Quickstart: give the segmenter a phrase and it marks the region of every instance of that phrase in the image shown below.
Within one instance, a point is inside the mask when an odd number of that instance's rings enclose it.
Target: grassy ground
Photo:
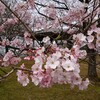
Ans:
[[[32,83],[28,84],[28,86],[24,87],[23,87],[17,82],[16,78],[16,74],[14,72],[13,75],[12,75],[5,80],[1,82],[0,83],[0,100],[100,100],[100,84],[93,85],[92,83],[92,85],[90,84],[87,90],[81,91],[78,90],[78,88],[73,88],[75,89],[71,90],[69,85],[57,85],[57,84],[55,85],[51,88],[45,89],[34,86]],[[81,76],[85,76],[87,73],[87,68],[85,64],[82,64],[81,71]],[[98,74],[100,75],[100,73],[98,70]],[[28,63],[27,65],[29,65]]]

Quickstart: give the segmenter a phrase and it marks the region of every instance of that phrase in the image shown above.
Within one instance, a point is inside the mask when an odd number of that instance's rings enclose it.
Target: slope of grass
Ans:
[[[5,80],[1,82],[0,83],[0,100],[100,100],[100,84],[96,85],[92,85],[90,84],[87,90],[82,91],[78,90],[78,88],[76,87],[72,90],[71,90],[69,85],[59,85],[57,84],[50,88],[44,89],[46,88],[40,88],[33,85],[32,83],[28,84],[28,86],[24,87],[21,86],[17,81],[16,73],[14,73]],[[87,68],[85,64],[82,64],[81,71],[81,76],[84,77],[87,73]],[[26,62],[27,66],[31,65],[30,64]],[[100,74],[99,72],[98,74]]]

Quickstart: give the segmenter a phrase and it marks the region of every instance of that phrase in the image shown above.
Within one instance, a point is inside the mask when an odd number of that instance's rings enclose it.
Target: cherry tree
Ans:
[[[50,87],[54,84],[56,83],[61,84],[70,84],[72,89],[74,86],[78,86],[80,90],[86,89],[89,83],[89,82],[88,78],[85,79],[80,76],[80,61],[87,61],[88,63],[88,75],[89,79],[91,79],[97,77],[96,66],[100,63],[96,63],[96,55],[100,53],[100,1],[98,0],[41,0],[28,0],[0,0],[0,32],[2,37],[1,40],[0,45],[4,47],[6,47],[6,51],[5,55],[1,58],[0,63],[1,61],[1,66],[5,66],[5,67],[9,66],[13,69],[12,70],[4,76],[3,75],[1,79],[8,76],[17,69],[17,78],[18,82],[25,86],[31,81],[32,82],[37,86],[44,87]],[[18,67],[19,62],[23,62],[23,60],[29,61],[33,61],[33,65],[29,67],[27,67],[24,62],[19,66]],[[20,39],[17,37],[20,36]]]

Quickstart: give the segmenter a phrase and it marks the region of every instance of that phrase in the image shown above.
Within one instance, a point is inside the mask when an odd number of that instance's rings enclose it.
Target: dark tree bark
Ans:
[[[97,80],[98,78],[98,77],[96,69],[96,51],[93,49],[89,49],[88,52],[89,52],[88,59],[88,76],[90,80]]]

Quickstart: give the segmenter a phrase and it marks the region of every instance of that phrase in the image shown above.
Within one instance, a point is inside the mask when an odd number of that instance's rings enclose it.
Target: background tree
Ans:
[[[82,59],[84,62],[83,58],[87,58],[85,59],[88,63],[88,76],[91,80],[97,77],[96,66],[97,65],[96,60],[96,55],[100,53],[99,51],[100,47],[100,32],[99,23],[100,17],[99,19],[100,11],[100,1],[98,0],[84,0],[86,1],[78,0],[43,0],[43,2],[40,1],[42,0],[25,0],[23,1],[19,0],[15,2],[14,1],[14,0],[6,2],[2,0],[0,0],[1,2],[1,7],[2,9],[0,15],[1,13],[1,19],[2,19],[1,23],[0,30],[6,38],[2,41],[1,45],[2,45],[7,47],[8,46],[14,49],[14,50],[18,49],[17,55],[15,54],[17,57],[17,63],[20,62],[20,58],[18,58],[20,54],[23,54],[23,51],[27,51],[27,60],[32,60],[33,55],[34,55],[33,51],[29,51],[34,49],[38,50],[33,45],[33,40],[37,43],[39,48],[43,46],[44,46],[46,52],[42,51],[40,51],[47,54],[49,53],[50,54],[55,53],[56,50],[53,45],[49,40],[49,38],[45,38],[41,41],[43,37],[49,36],[50,37],[52,41],[56,41],[57,45],[56,48],[60,48],[60,46],[62,46],[61,48],[66,48],[68,49],[67,53],[70,54],[69,58],[67,59],[72,60],[72,55],[74,58],[74,60]],[[19,82],[26,86],[29,81],[28,76],[25,74],[27,81],[25,85],[20,79],[20,77],[19,73],[22,74],[24,72],[18,71]],[[3,64],[1,64],[5,66],[10,64],[12,62],[9,62],[9,64],[4,59],[7,55],[6,53],[3,60]],[[15,38],[12,41],[12,37],[14,37],[19,36],[23,37],[23,41],[20,41]],[[24,65],[22,65],[21,68],[17,68],[13,67],[11,68],[18,69],[19,69],[31,72],[30,70],[24,68]],[[6,16],[5,9],[8,9],[8,12],[10,12],[10,17]],[[82,80],[78,76],[74,78],[77,79]],[[11,53],[9,54],[13,55],[8,49],[7,51]],[[62,65],[64,70],[66,70],[66,68]],[[32,76],[33,81],[34,83],[34,78]],[[73,74],[71,78],[72,80],[73,78]],[[73,85],[77,85],[75,84],[73,81]],[[71,63],[70,61],[70,65],[71,67]],[[50,81],[52,77],[51,77],[49,81]],[[77,83],[80,87],[79,83]],[[73,71],[72,68],[71,71]],[[11,2],[13,1],[14,3]],[[87,57],[86,55],[87,52]],[[61,49],[60,50],[61,53]]]

